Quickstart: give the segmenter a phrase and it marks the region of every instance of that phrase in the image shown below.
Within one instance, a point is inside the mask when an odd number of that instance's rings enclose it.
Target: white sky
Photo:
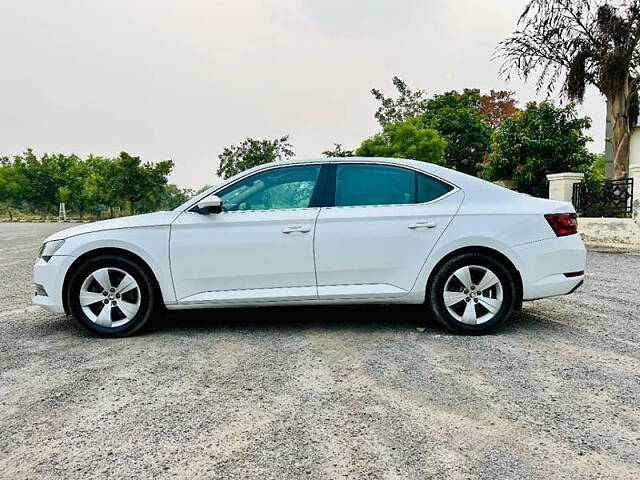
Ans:
[[[514,90],[521,106],[530,99],[544,100],[544,92],[536,96],[534,87],[513,79],[509,84],[497,76],[499,63],[489,61],[496,44],[513,30],[525,0],[27,0],[0,0],[0,155],[14,155],[31,146],[37,152],[115,155],[122,149],[152,162],[170,158],[177,164],[170,181],[189,188],[215,182],[216,158],[225,146],[238,143],[246,137],[271,138],[289,133],[297,157],[317,157],[336,141],[351,149],[379,130],[373,116],[377,104],[369,92],[373,86],[392,94],[391,76],[398,75],[414,89],[423,88],[430,94],[465,88]],[[580,112],[593,118],[591,150],[604,151],[604,102],[597,92],[590,91]]]

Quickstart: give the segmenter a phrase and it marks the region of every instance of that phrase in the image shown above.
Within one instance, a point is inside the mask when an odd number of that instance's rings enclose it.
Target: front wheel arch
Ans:
[[[516,300],[514,310],[521,310],[522,306],[523,290],[523,284],[521,275],[519,271],[508,257],[496,250],[491,248],[479,246],[471,246],[458,249],[451,252],[444,256],[434,267],[430,272],[426,287],[424,300],[427,302],[429,293],[431,290],[432,283],[436,273],[447,261],[456,256],[469,253],[479,253],[491,256],[502,263],[510,272],[514,280],[516,288]]]
[[[99,248],[84,253],[73,261],[65,274],[62,291],[62,296],[64,311],[69,316],[70,311],[67,300],[67,290],[69,286],[69,281],[75,271],[88,260],[95,257],[103,255],[111,255],[123,257],[135,262],[146,271],[154,283],[154,287],[161,300],[162,298],[162,292],[154,272],[142,258],[134,253],[128,250],[120,248]]]

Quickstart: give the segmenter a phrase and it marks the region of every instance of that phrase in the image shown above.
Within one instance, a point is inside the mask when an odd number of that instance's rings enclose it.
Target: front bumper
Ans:
[[[41,257],[37,260],[33,268],[33,282],[38,286],[32,300],[34,304],[38,305],[54,313],[61,314],[65,313],[62,296],[62,290],[65,274],[73,259],[71,256],[61,256],[53,255],[46,263]]]

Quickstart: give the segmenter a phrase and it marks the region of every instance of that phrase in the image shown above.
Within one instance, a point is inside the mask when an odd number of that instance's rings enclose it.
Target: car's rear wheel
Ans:
[[[511,272],[500,260],[483,253],[464,253],[447,260],[438,270],[432,280],[427,298],[432,317],[441,325],[451,332],[465,334],[481,334],[488,333],[510,316],[516,302],[516,286]]]
[[[136,262],[127,258],[110,255],[103,255],[88,260],[82,264],[71,275],[66,292],[67,304],[71,313],[83,327],[98,335],[116,337],[127,336],[139,331],[148,323],[159,310],[159,296],[154,280],[146,270]]]

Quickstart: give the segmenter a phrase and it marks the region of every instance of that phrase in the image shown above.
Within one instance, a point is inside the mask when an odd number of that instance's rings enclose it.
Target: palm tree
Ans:
[[[638,46],[640,39],[640,0],[599,1],[595,0],[532,0],[527,5],[518,22],[518,29],[498,46],[497,56],[503,59],[501,73],[509,77],[514,70],[526,81],[531,75],[537,75],[536,85],[538,89],[547,88],[550,93],[561,83],[563,94],[570,100],[582,102],[587,84],[595,86],[607,99],[612,130],[612,142],[614,154],[614,178],[624,178],[628,173],[630,134],[630,123],[635,123],[637,115],[637,94],[639,78],[640,54]]]

